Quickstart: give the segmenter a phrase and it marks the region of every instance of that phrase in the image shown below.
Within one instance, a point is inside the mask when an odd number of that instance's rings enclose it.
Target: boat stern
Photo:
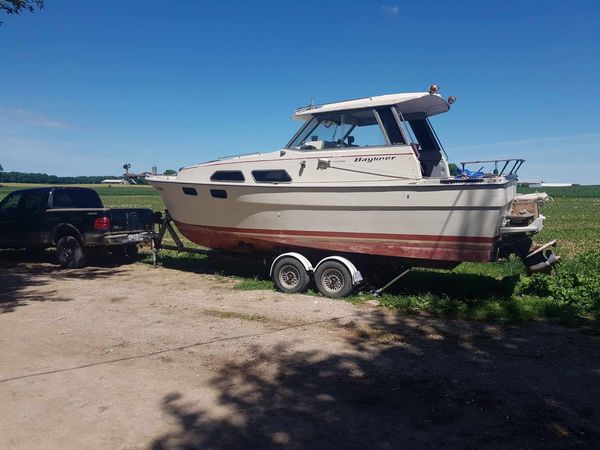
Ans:
[[[498,258],[504,258],[512,254],[519,256],[530,272],[550,272],[556,263],[560,261],[560,256],[555,255],[551,249],[557,245],[557,241],[553,240],[541,246],[535,246],[531,237],[543,230],[545,217],[540,211],[543,204],[552,200],[546,193],[534,193],[515,196],[509,211],[499,229]]]

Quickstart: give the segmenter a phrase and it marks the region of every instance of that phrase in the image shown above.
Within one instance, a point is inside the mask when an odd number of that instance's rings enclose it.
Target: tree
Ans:
[[[450,175],[455,176],[456,176],[458,172],[458,168],[457,164],[453,163],[449,163],[449,165]]]
[[[0,163],[0,172],[3,172],[4,170],[2,165]]]
[[[164,175],[169,176],[173,176],[177,175],[177,171],[176,171],[172,169],[167,169],[166,171],[165,169]]]
[[[7,14],[18,14],[24,11],[34,12],[36,7],[39,9],[44,9],[44,0],[0,0],[0,12],[4,12]],[[2,23],[0,20],[0,26]]]

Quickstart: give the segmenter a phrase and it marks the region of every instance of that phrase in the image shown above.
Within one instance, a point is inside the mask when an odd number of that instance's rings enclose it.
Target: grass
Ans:
[[[267,318],[258,314],[248,314],[230,311],[226,311],[206,309],[203,312],[208,315],[219,318],[226,319],[237,319],[247,321],[252,321],[264,323],[271,321]]]
[[[405,313],[424,311],[434,314],[454,317],[505,322],[517,322],[545,318],[555,319],[570,325],[585,324],[598,328],[598,318],[583,313],[570,303],[558,301],[555,296],[525,293],[522,287],[530,277],[525,276],[522,263],[515,259],[505,262],[485,263],[463,263],[451,272],[426,269],[416,269],[403,278],[395,287],[379,299],[381,306]],[[555,201],[545,204],[542,212],[547,218],[544,230],[534,238],[539,244],[554,238],[559,240],[558,252],[568,264],[587,252],[600,248],[600,186],[575,186],[570,188],[519,189],[523,193],[545,190]],[[212,254],[198,255],[181,254],[169,251],[162,251],[160,259],[163,266],[193,272],[217,274],[236,281],[234,288],[239,290],[274,289],[268,275],[269,263],[261,260]],[[156,210],[165,210],[157,191],[148,186],[95,186],[90,186],[98,192],[107,207],[147,207]],[[24,185],[0,185],[0,200],[9,192]],[[364,293],[348,298],[350,302],[360,303],[372,297]],[[149,263],[150,257],[146,254],[145,261]]]
[[[242,279],[236,284],[234,288],[238,290],[258,290],[271,289],[273,288],[273,284],[271,280],[261,279],[257,277]]]

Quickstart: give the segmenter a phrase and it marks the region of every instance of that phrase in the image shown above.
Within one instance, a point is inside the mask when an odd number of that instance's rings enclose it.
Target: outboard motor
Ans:
[[[516,196],[511,206],[511,210],[507,215],[504,223],[500,230],[501,238],[498,247],[498,257],[505,258],[512,254],[518,255],[530,273],[541,272],[550,272],[556,263],[560,260],[559,256],[554,255],[551,248],[557,246],[557,241],[553,240],[537,248],[533,248],[532,235],[542,230],[545,217],[540,214],[540,208],[544,202],[552,201],[546,193],[533,193]]]
[[[557,246],[557,241],[553,240],[532,251],[532,239],[526,235],[515,235],[508,238],[504,238],[499,248],[499,257],[507,257],[513,253],[520,257],[520,258],[530,273],[549,273],[552,269],[560,260],[560,256],[555,255],[551,248]]]
[[[550,272],[554,265],[560,261],[560,256],[555,255],[550,248],[556,246],[557,242],[556,240],[552,240],[530,253],[523,261],[530,272]]]

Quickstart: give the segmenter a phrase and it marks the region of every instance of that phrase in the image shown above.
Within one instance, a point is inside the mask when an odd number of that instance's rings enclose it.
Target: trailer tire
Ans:
[[[57,249],[56,247],[58,262],[62,268],[80,268],[84,266],[86,262],[86,252],[79,240],[72,236],[65,236],[60,238],[57,244]]]
[[[315,284],[320,293],[331,298],[339,298],[347,296],[352,292],[354,287],[351,274],[345,265],[335,260],[330,260],[322,263],[318,266],[315,272]]]
[[[282,257],[275,265],[272,272],[272,279],[278,290],[287,293],[298,293],[305,292],[309,286],[310,280],[309,274],[302,263],[295,258],[291,257]]]

